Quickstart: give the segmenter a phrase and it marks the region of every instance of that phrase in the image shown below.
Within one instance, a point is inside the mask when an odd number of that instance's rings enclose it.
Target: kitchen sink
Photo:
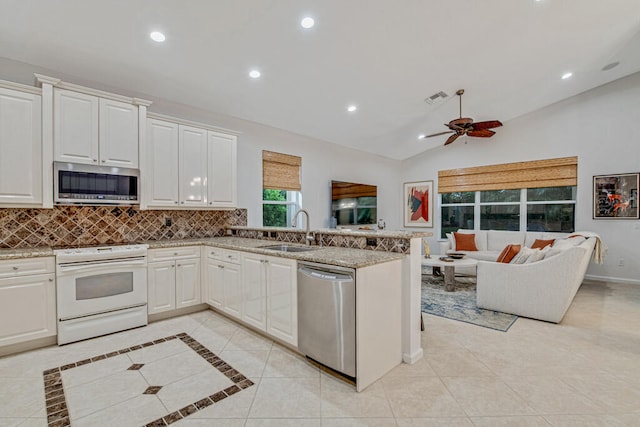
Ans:
[[[298,246],[286,245],[271,245],[267,246],[262,246],[259,248],[270,250],[284,252],[303,252],[312,251],[316,249],[317,248],[309,247]]]

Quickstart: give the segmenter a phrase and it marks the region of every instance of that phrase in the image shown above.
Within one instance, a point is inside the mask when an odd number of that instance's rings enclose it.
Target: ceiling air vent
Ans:
[[[424,100],[427,104],[432,105],[439,103],[448,97],[449,95],[442,91],[440,91],[428,97]]]

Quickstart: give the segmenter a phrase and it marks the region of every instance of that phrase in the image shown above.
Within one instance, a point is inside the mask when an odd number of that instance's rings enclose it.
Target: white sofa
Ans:
[[[483,261],[479,262],[477,268],[477,307],[557,323],[561,321],[569,307],[583,280],[593,252],[596,241],[593,237],[585,240],[579,245],[567,248],[555,255],[529,264],[511,264]]]
[[[451,241],[441,242],[441,253],[461,252],[472,258],[479,260],[477,268],[477,307],[557,323],[562,320],[583,280],[596,243],[596,238],[565,239],[569,234],[562,233],[520,232],[488,230],[459,230],[459,232],[475,234],[475,241],[478,251],[459,251],[451,247]],[[537,239],[547,240],[557,239],[553,246],[548,252],[544,259],[530,263],[516,264],[495,262],[501,251],[509,244],[518,244],[529,247]]]
[[[509,244],[516,244],[529,247],[533,244],[536,239],[544,240],[565,238],[570,234],[566,233],[536,232],[501,231],[497,230],[473,230],[459,229],[458,233],[470,233],[475,234],[475,244],[479,251],[464,251],[456,250],[454,244],[456,243],[450,239],[440,242],[440,253],[445,254],[455,252],[464,253],[468,257],[484,261],[496,261],[502,250]]]

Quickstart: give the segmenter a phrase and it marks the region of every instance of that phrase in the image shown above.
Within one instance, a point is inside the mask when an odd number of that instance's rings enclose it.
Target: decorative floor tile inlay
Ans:
[[[174,411],[146,424],[146,426],[166,426],[216,403],[255,384],[185,332],[174,335],[82,360],[43,371],[43,376],[48,427],[55,427],[71,426],[69,411],[66,399],[62,376],[63,371],[100,361],[176,339],[180,340],[209,364],[231,381],[232,385],[200,399],[178,410]],[[156,395],[164,386],[149,386],[142,394]],[[127,370],[139,371],[145,364],[136,363],[130,366]]]
[[[157,394],[162,388],[162,386],[150,386],[142,393],[145,394]]]

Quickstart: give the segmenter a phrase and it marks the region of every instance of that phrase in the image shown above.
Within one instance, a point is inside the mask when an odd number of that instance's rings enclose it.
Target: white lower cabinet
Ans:
[[[242,320],[248,324],[266,332],[270,335],[292,345],[297,347],[297,299],[296,260],[246,253],[245,253],[242,256],[242,266],[243,272],[242,285],[243,303]]]
[[[201,295],[201,259],[199,246],[165,249],[151,249],[148,253],[148,265],[147,269],[148,285],[148,314],[154,314],[199,304],[202,302]]]
[[[53,257],[0,261],[0,346],[15,344],[56,335],[55,262]]]
[[[240,259],[240,255],[238,252],[206,247],[206,267],[205,280],[206,280],[204,301],[212,307],[218,309],[239,320],[242,318],[242,296]]]

